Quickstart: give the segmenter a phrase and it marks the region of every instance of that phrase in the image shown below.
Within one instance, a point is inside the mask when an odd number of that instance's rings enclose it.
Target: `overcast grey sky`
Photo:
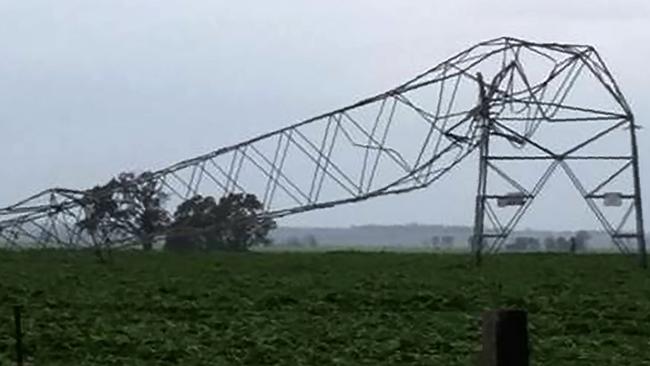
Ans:
[[[385,1],[381,0],[345,1],[184,1],[104,0],[16,1],[0,0],[0,132],[2,181],[0,207],[52,186],[87,188],[124,170],[155,169],[352,102],[388,89],[479,41],[506,35],[532,40],[592,44],[600,51],[632,106],[641,125],[650,119],[648,100],[650,45],[650,3],[646,0],[615,1],[595,0],[497,1]],[[283,223],[299,225],[338,225],[406,222],[468,224],[472,221],[472,198],[475,188],[472,166],[426,191],[288,219]],[[583,206],[562,211],[563,215],[551,212],[558,197],[548,197],[522,225],[543,228],[596,227]],[[650,140],[648,129],[640,130],[641,165],[646,196],[645,211],[650,214]],[[568,190],[557,193],[562,200],[577,193]]]

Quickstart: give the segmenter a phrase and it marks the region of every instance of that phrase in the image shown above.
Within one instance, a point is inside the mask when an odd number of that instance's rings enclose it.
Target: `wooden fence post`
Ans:
[[[482,349],[479,359],[479,366],[529,366],[529,345],[527,321],[527,313],[522,310],[495,310],[484,313],[482,319],[483,323],[482,328]]]
[[[21,313],[22,307],[18,305],[13,307],[14,312],[15,334],[15,347],[17,366],[23,366],[24,361],[23,358],[22,333],[22,326]]]

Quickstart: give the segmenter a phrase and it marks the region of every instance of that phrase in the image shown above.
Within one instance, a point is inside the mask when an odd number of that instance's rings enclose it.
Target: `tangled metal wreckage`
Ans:
[[[498,251],[553,174],[558,171],[564,171],[613,242],[624,253],[638,253],[642,266],[646,262],[635,121],[631,109],[598,52],[591,46],[532,42],[503,37],[477,44],[395,88],[351,105],[161,169],[143,179],[156,180],[172,198],[170,204],[175,205],[197,194],[218,196],[233,192],[255,193],[263,203],[268,216],[274,218],[366,200],[378,196],[404,193],[428,187],[471,155],[477,154],[479,169],[476,199],[473,250],[477,255]],[[77,224],[92,207],[87,192],[55,188],[45,191],[0,210],[0,244],[7,246],[51,246],[80,247],[93,245],[90,236],[83,233]],[[126,243],[134,239],[122,235],[115,242]]]

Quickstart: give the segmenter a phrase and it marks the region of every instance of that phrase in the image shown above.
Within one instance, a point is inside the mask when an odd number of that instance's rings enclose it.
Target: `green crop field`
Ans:
[[[505,255],[489,257],[482,268],[473,268],[469,256],[414,253],[280,253],[218,254],[186,256],[161,253],[117,253],[110,264],[98,264],[90,253],[36,251],[32,252],[0,252],[0,365],[10,365],[13,354],[12,304],[24,304],[25,347],[31,365],[471,365],[480,345],[480,314],[486,309],[501,307],[525,308],[529,311],[534,365],[650,365],[650,272],[640,270],[631,259],[620,256]]]

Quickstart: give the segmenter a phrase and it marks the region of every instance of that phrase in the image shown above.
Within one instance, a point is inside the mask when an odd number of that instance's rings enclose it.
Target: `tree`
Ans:
[[[162,207],[168,198],[167,194],[163,192],[161,183],[152,177],[152,173],[145,172],[137,176],[133,173],[122,173],[113,182],[118,188],[116,193],[120,196],[117,201],[120,203],[120,211],[119,222],[126,231],[138,239],[144,250],[151,250],[156,235],[162,233],[168,226],[170,222],[170,218],[169,213]]]
[[[126,171],[102,186],[97,186],[85,193],[83,200],[83,205],[86,210],[85,218],[78,223],[79,227],[89,233],[94,242],[101,242],[105,244],[122,237],[134,237],[144,250],[152,250],[155,236],[163,232],[167,227],[170,221],[169,213],[163,207],[168,197],[162,190],[160,182],[154,178],[150,172],[144,172],[139,175]]]
[[[118,229],[114,222],[114,218],[117,216],[118,206],[117,202],[113,198],[111,183],[103,186],[96,186],[91,189],[86,191],[82,199],[82,205],[84,209],[84,218],[80,220],[76,224],[82,232],[86,232],[90,238],[98,258],[103,262],[105,259],[103,254],[108,245],[115,236]]]
[[[584,251],[586,250],[588,246],[588,242],[591,240],[592,236],[589,232],[584,230],[581,230],[576,233],[575,238],[575,251]]]
[[[296,236],[291,236],[285,241],[286,246],[293,248],[299,248],[303,246],[303,244],[301,240]]]
[[[549,236],[544,239],[544,246],[546,251],[548,252],[552,252],[556,251],[557,247],[555,238],[551,236]]]
[[[264,211],[262,204],[254,194],[232,193],[221,198],[217,204],[213,197],[205,197],[198,195],[187,200],[180,205],[174,214],[174,220],[167,239],[166,248],[172,250],[191,250],[195,249],[210,250],[244,251],[256,245],[266,245],[271,244],[267,234],[277,226],[274,221],[263,216]]]
[[[201,249],[207,249],[207,238],[216,235],[209,232],[217,230],[216,226],[217,214],[217,204],[213,197],[204,197],[197,195],[185,201],[178,206],[173,217],[173,222],[167,235],[165,245],[165,250],[180,251],[191,251]]]
[[[455,239],[454,236],[448,235],[441,237],[441,247],[445,249],[449,249],[453,247]]]
[[[527,250],[530,251],[539,252],[541,249],[541,243],[539,238],[533,237],[529,237],[528,239]]]
[[[570,240],[570,250],[569,250],[571,254],[575,254],[576,253],[577,245],[577,241],[575,237],[570,237],[569,242]]]
[[[284,243],[287,246],[293,248],[314,248],[318,246],[318,242],[315,236],[310,234],[301,238],[294,236],[289,237]]]
[[[570,241],[566,238],[561,236],[556,239],[556,250],[560,252],[569,252],[570,250]]]
[[[509,251],[526,251],[528,248],[528,238],[526,237],[516,237],[512,243],[506,245],[506,250]]]
[[[305,242],[308,248],[314,248],[318,247],[318,241],[315,236],[310,234],[305,238]]]
[[[440,237],[438,236],[433,236],[431,239],[431,244],[434,249],[438,249],[440,245]]]

